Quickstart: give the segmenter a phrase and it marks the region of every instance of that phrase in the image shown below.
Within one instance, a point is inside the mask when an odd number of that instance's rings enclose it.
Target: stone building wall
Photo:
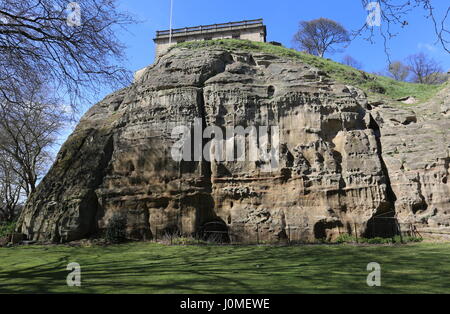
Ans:
[[[232,39],[232,38],[262,42],[266,42],[266,26],[263,25],[261,19],[261,24],[257,24],[239,27],[221,28],[216,30],[212,30],[201,32],[187,32],[186,34],[174,33],[170,44],[168,36],[159,37],[157,36],[154,40],[156,47],[156,58],[157,58],[166,52],[172,46],[176,45],[177,43],[189,41],[197,41],[221,39]]]

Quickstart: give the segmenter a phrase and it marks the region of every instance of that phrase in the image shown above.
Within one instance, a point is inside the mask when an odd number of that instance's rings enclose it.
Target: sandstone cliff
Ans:
[[[396,106],[385,104],[375,104],[371,112],[381,129],[381,135],[382,155],[387,167],[388,173],[395,198],[395,206],[396,216],[400,222],[411,223],[424,232],[437,232],[448,233],[450,229],[450,198],[449,168],[450,160],[450,113],[449,109],[450,101],[450,85],[448,85],[431,100],[424,103],[412,106]]]
[[[235,241],[258,238],[267,241],[285,240],[287,233],[296,232],[298,240],[333,239],[343,232],[371,235],[388,235],[396,231],[398,221],[420,223],[422,227],[445,227],[450,223],[449,141],[447,137],[449,130],[448,89],[443,91],[432,107],[427,104],[405,107],[370,101],[361,90],[333,81],[323,72],[302,62],[261,52],[231,51],[215,47],[199,49],[174,48],[146,70],[138,82],[107,97],[88,111],[60,151],[55,163],[27,204],[19,220],[19,230],[33,240],[63,242],[83,238],[102,230],[116,212],[127,216],[128,236],[134,239],[146,239],[172,231],[190,234],[207,231],[229,231]],[[193,126],[195,118],[201,119],[203,126],[280,126],[280,167],[272,172],[262,171],[263,161],[173,161],[171,149],[176,141],[171,134],[175,126]],[[381,227],[374,228],[374,217],[386,217]]]

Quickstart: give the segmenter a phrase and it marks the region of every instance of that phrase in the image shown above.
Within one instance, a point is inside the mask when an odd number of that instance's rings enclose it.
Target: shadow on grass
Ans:
[[[450,256],[450,245],[420,245],[393,247],[313,246],[279,247],[263,247],[247,246],[231,247],[221,246],[183,247],[168,247],[151,244],[134,244],[104,248],[75,248],[60,250],[44,249],[39,246],[29,251],[19,248],[0,250],[0,293],[276,293],[436,293],[449,292],[450,275],[450,265],[448,261]],[[66,287],[66,278],[69,272],[65,268],[69,262],[76,262],[81,265],[82,275],[82,287]],[[382,268],[382,286],[373,288],[366,285],[367,265],[371,262],[378,262]]]

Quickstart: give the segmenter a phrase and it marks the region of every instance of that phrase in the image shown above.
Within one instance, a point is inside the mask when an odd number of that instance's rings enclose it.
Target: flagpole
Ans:
[[[171,0],[170,13],[170,29],[169,33],[170,31],[169,38],[169,46],[172,42],[172,27],[173,17],[172,19],[173,15],[173,0]]]

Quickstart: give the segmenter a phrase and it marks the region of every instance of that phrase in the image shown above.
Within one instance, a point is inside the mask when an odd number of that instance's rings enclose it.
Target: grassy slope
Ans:
[[[219,40],[188,42],[180,43],[175,47],[183,47],[193,49],[205,47],[219,47],[232,50],[258,51],[292,59],[297,59],[324,71],[333,79],[342,83],[359,87],[372,96],[380,96],[389,100],[394,100],[412,95],[421,101],[426,101],[442,88],[442,86],[436,85],[432,85],[416,84],[404,82],[399,82],[390,78],[366,73],[348,66],[330,60],[299,52],[295,50],[273,45],[266,43],[254,42],[243,40],[227,39]],[[386,91],[382,94],[373,91],[380,87]]]
[[[358,247],[347,245],[324,245],[281,247],[251,246],[165,246],[149,243],[134,243],[119,246],[101,247],[38,246],[11,248],[0,248],[0,293],[146,293],[445,293],[450,293],[450,244],[417,244],[397,247],[387,246]],[[65,283],[68,271],[64,270],[70,261],[80,263],[82,270],[82,288],[68,288]],[[367,273],[366,268],[369,262],[378,262],[382,268],[381,287],[367,287],[366,282]]]

